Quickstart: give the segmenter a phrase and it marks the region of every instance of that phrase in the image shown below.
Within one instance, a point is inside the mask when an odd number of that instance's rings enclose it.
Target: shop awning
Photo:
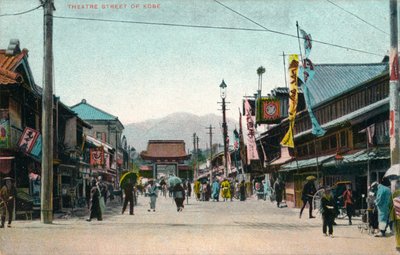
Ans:
[[[86,135],[85,136],[86,141],[98,147],[104,147],[105,150],[113,151],[113,147],[111,147],[111,145],[104,143],[90,136]]]
[[[318,161],[318,165],[321,165],[328,160],[329,160],[335,156],[335,154],[333,154],[331,155],[321,156],[317,158],[318,157],[310,158],[312,159],[299,160],[295,160],[289,163],[282,165],[279,171],[284,172],[286,172],[304,168],[311,167],[316,167]]]
[[[343,160],[341,164],[354,164],[367,162],[369,160],[375,160],[390,159],[390,152],[389,148],[373,148],[375,149],[367,150],[365,149],[357,152],[343,155]],[[323,163],[324,168],[325,167],[329,167],[336,166],[336,163],[334,158],[333,158]]]

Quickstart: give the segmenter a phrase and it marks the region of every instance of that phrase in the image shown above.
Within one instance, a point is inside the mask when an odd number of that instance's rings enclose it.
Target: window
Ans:
[[[341,149],[343,147],[347,147],[347,135],[346,131],[341,131],[340,134],[340,145]]]
[[[106,142],[106,133],[104,132],[96,132],[96,139],[102,141],[102,142]]]

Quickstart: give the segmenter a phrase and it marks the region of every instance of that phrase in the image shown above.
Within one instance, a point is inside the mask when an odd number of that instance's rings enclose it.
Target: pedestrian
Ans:
[[[180,184],[178,184],[173,187],[174,195],[174,199],[177,207],[177,211],[180,212],[183,210],[184,206],[183,201],[184,203],[185,196],[185,192],[184,187]]]
[[[246,199],[246,189],[245,180],[242,180],[240,184],[239,185],[239,191],[240,197],[240,201],[245,201]]]
[[[279,207],[280,209],[280,204],[282,201],[282,197],[283,189],[280,177],[278,177],[275,182],[274,185],[274,191],[276,199],[278,209]]]
[[[390,188],[387,187],[381,184],[375,183],[374,182],[371,186],[373,191],[376,192],[375,205],[377,206],[378,212],[378,217],[379,227],[380,233],[376,234],[375,237],[381,237],[385,236],[386,230],[388,225],[389,217],[389,213],[391,198],[391,193]]]
[[[262,182],[263,186],[263,198],[265,202],[267,196],[268,197],[269,197],[271,193],[271,191],[270,182],[268,178],[267,180],[263,180]]]
[[[211,199],[211,184],[208,180],[206,183],[206,192],[205,196],[207,202],[208,201]]]
[[[335,217],[335,213],[334,200],[332,194],[331,188],[326,186],[324,194],[321,200],[321,205],[323,224],[323,233],[326,237],[327,235],[327,227],[329,232],[329,236],[333,238],[333,222]]]
[[[149,213],[152,209],[154,213],[155,211],[157,196],[157,187],[152,179],[151,181],[150,179],[149,184],[147,190],[148,195],[150,198],[150,209],[148,209],[148,211]],[[171,191],[172,193],[172,188]]]
[[[312,215],[313,207],[312,202],[314,194],[316,193],[316,188],[314,182],[314,178],[309,178],[306,183],[303,187],[302,193],[302,197],[303,205],[300,211],[299,219],[300,218],[301,218],[303,211],[307,203],[308,203],[309,207],[309,218],[316,218]]]
[[[0,228],[4,228],[6,217],[7,215],[8,217],[8,223],[7,227],[11,227],[12,219],[13,218],[14,202],[16,194],[16,189],[14,185],[13,180],[11,177],[7,177],[3,179],[4,183],[4,184],[0,190],[0,197],[1,219],[1,223]]]
[[[190,180],[188,180],[187,183],[187,196],[190,197],[191,197],[192,188]]]
[[[200,200],[200,196],[201,192],[200,193],[201,185],[201,184],[197,179],[194,183],[194,191],[196,198],[197,202],[198,201]]]
[[[206,201],[207,199],[207,188],[208,184],[207,186],[207,181],[204,181],[204,182],[201,187],[201,201]]]
[[[103,182],[102,177],[103,176],[98,176],[98,180],[97,184],[100,189],[100,195],[102,199],[103,197],[104,203],[104,207],[107,201],[107,196],[108,198],[107,194],[108,192],[107,185]]]
[[[229,181],[225,178],[223,182],[221,184],[221,191],[222,199],[223,197],[224,201],[226,201],[231,198],[230,189],[230,185]]]
[[[215,179],[212,186],[212,197],[213,201],[217,201],[217,202],[219,201],[220,185],[217,179]]]
[[[392,208],[391,215],[391,219],[393,220],[396,236],[395,234],[396,243],[396,247],[397,251],[400,251],[400,183],[398,180],[395,185],[395,190],[392,195],[393,206]]]
[[[344,201],[344,207],[346,208],[346,212],[349,220],[349,225],[352,225],[352,217],[354,213],[354,201],[352,192],[351,187],[352,186],[348,184],[347,186],[346,184],[346,190],[344,191],[342,196]]]
[[[122,210],[122,214],[124,214],[125,211],[128,203],[129,203],[129,213],[130,215],[134,215],[134,196],[133,192],[134,188],[134,185],[131,179],[129,179],[124,188],[125,197],[123,206]]]
[[[257,199],[258,200],[262,198],[264,192],[263,191],[263,187],[262,187],[260,182],[259,181],[255,181],[255,183],[254,188]]]
[[[100,189],[98,185],[98,181],[97,183],[95,178],[94,180],[93,178],[91,187],[92,186],[90,194],[90,211],[89,209],[90,214],[88,219],[86,220],[90,222],[92,218],[97,218],[98,221],[102,221],[102,211],[100,207],[100,200],[102,199],[100,193]]]
[[[233,199],[235,192],[235,184],[233,180],[230,182],[230,200],[233,201]]]

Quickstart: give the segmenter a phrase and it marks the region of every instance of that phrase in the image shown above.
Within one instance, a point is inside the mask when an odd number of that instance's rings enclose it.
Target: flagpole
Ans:
[[[282,53],[283,59],[284,71],[285,85],[286,89],[288,87],[287,83],[287,79],[286,75],[287,77],[286,69],[285,58],[285,54],[283,50],[283,55]]]
[[[298,42],[299,46],[300,56],[300,61],[303,65],[303,61],[302,52],[300,40],[299,29],[298,21],[296,21],[297,35]]]

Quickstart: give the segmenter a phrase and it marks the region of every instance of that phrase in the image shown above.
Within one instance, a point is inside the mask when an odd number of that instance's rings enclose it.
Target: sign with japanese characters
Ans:
[[[33,146],[34,146],[36,141],[39,136],[39,131],[33,129],[28,127],[26,127],[23,132],[21,137],[18,143],[18,146],[22,152],[29,153],[32,151]]]

